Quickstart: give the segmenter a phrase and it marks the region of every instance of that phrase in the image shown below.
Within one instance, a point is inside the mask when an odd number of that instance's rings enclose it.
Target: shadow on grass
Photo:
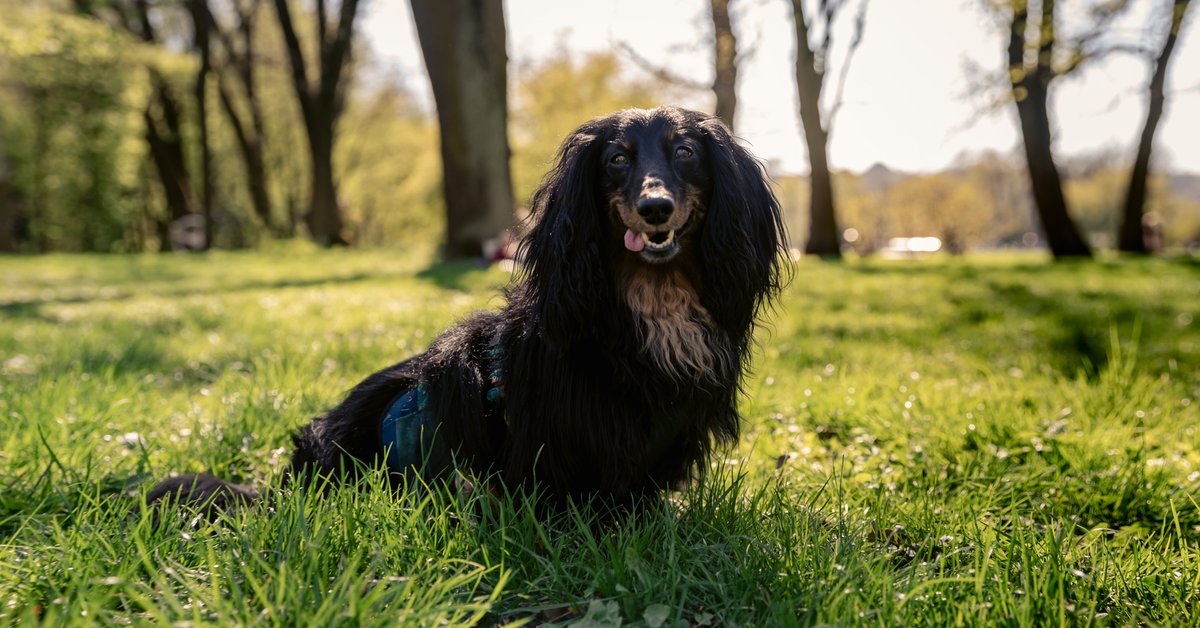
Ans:
[[[345,276],[304,279],[286,279],[275,281],[253,282],[229,286],[213,286],[204,288],[182,287],[152,292],[126,290],[112,294],[39,299],[19,300],[0,302],[0,314],[12,318],[25,318],[49,320],[40,315],[40,308],[49,305],[68,305],[125,301],[148,294],[165,298],[199,296],[217,294],[224,295],[263,290],[277,290],[314,287],[329,284],[347,284],[388,277],[385,273],[360,273]]]
[[[430,281],[440,288],[461,292],[467,292],[480,288],[480,281],[491,268],[488,264],[479,260],[455,260],[435,263],[418,272],[416,276],[420,279]]]
[[[993,295],[990,304],[1004,308],[1003,316],[1011,320],[1036,319],[1038,333],[1047,344],[1046,356],[1055,370],[1068,373],[1082,371],[1089,379],[1098,376],[1108,365],[1110,348],[1109,328],[1112,324],[1127,328],[1132,326],[1135,314],[1122,305],[1123,299],[1111,294],[1101,296],[1100,303],[1080,303],[1076,300],[1065,299],[1061,294],[1050,297],[1037,294],[1025,285],[989,280],[984,283]],[[1108,317],[1099,312],[1097,306],[1102,303],[1108,307]],[[967,312],[978,311],[967,308],[960,308]]]
[[[1158,361],[1166,350],[1176,362],[1189,360],[1177,351],[1172,339],[1180,304],[1169,287],[1161,282],[1157,292],[1131,289],[1135,282],[1161,277],[1163,270],[1195,272],[1200,266],[1194,259],[1167,260],[1076,261],[996,267],[956,264],[951,261],[909,265],[877,264],[843,267],[852,274],[879,278],[917,276],[921,281],[907,286],[927,290],[929,301],[945,300],[955,308],[950,319],[931,317],[919,324],[924,331],[910,340],[919,345],[936,336],[993,337],[1002,342],[1018,341],[1023,333],[1036,341],[1033,348],[1054,371],[1095,379],[1108,368],[1114,349],[1114,329],[1122,342],[1138,344],[1139,357]],[[1092,282],[1098,272],[1113,279],[1111,284]],[[1004,326],[1006,340],[996,336],[996,325]]]

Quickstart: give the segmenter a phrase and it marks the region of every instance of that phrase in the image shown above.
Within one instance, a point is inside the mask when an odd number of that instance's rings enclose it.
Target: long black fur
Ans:
[[[532,199],[533,224],[523,244],[525,270],[500,311],[476,314],[437,337],[427,351],[374,374],[353,388],[340,404],[296,432],[290,474],[304,480],[315,473],[344,478],[361,465],[384,464],[378,425],[390,401],[422,381],[429,390],[429,409],[460,470],[499,478],[508,490],[521,491],[539,485],[538,494],[550,504],[593,499],[620,506],[690,480],[705,469],[714,446],[736,441],[739,425],[736,402],[755,323],[763,307],[780,288],[783,233],[779,206],[757,161],[717,119],[705,114],[674,108],[627,110],[585,123],[565,140],[556,164]],[[715,359],[713,373],[705,377],[662,368],[645,354],[643,324],[626,303],[619,278],[621,269],[641,264],[621,241],[625,228],[609,205],[622,184],[602,160],[616,143],[647,155],[676,138],[694,139],[700,164],[667,174],[699,189],[700,210],[683,240],[680,255],[660,267],[645,266],[645,272],[675,271],[687,279],[712,320],[703,337]],[[505,393],[501,408],[488,403],[489,348],[497,342],[502,349]],[[168,480],[172,487],[188,486],[187,477]]]

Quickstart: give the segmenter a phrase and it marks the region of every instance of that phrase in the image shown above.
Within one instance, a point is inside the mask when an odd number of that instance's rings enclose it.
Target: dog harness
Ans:
[[[436,438],[436,427],[428,410],[428,398],[427,387],[423,382],[398,395],[389,404],[380,423],[380,440],[387,454],[387,465],[391,471],[404,474],[412,479],[414,473],[427,481],[436,477],[444,470],[445,460]]]
[[[424,381],[399,394],[388,404],[380,423],[380,441],[386,453],[386,462],[391,472],[403,474],[411,479],[418,477],[427,482],[442,476],[451,466],[451,453],[440,439],[436,438],[437,426],[428,406],[428,385]],[[493,344],[488,353],[490,367],[489,380],[491,385],[486,394],[486,402],[493,412],[498,411],[504,395],[503,369],[502,364],[503,352],[498,344]]]

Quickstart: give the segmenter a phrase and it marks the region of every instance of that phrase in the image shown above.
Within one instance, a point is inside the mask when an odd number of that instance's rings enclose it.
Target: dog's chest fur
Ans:
[[[644,355],[662,372],[678,377],[711,377],[715,372],[717,358],[710,345],[713,322],[691,283],[682,271],[651,268],[635,268],[626,271],[622,279],[625,302],[636,319]]]

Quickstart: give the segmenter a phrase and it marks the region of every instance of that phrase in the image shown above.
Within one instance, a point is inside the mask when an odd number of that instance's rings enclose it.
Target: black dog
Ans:
[[[353,475],[360,465],[386,464],[397,488],[406,475],[431,480],[448,477],[453,469],[496,477],[510,490],[524,491],[537,483],[542,501],[555,504],[592,500],[619,507],[687,481],[705,468],[714,444],[735,442],[739,428],[736,399],[758,313],[780,287],[783,237],[780,209],[760,165],[713,116],[666,106],[655,110],[627,110],[583,124],[563,143],[557,163],[531,201],[534,223],[524,243],[526,270],[501,311],[476,314],[437,338],[426,352],[374,374],[355,387],[341,404],[297,432],[290,473],[300,478]],[[250,490],[203,475],[170,478],[151,493],[150,499],[181,493],[191,502],[198,496],[229,503],[251,499]]]

